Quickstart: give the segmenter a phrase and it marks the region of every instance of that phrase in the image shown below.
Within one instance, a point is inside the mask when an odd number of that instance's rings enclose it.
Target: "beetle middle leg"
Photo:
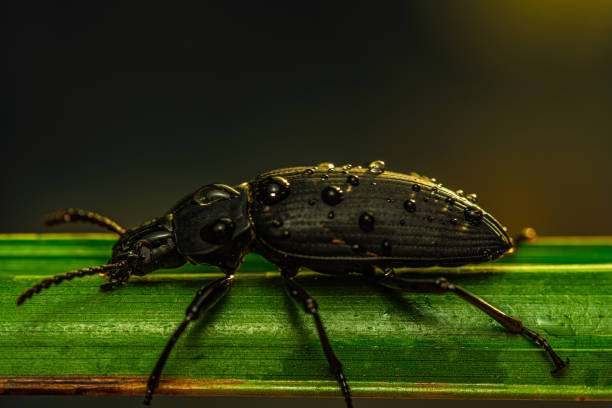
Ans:
[[[449,282],[444,278],[411,278],[397,277],[391,269],[385,271],[385,275],[377,275],[370,278],[383,285],[388,287],[410,291],[425,292],[441,294],[448,292],[454,293],[475,306],[487,314],[511,332],[525,335],[541,347],[549,354],[553,361],[555,368],[552,373],[558,372],[569,364],[569,359],[563,361],[556,353],[545,339],[538,333],[524,326],[520,320],[504,313],[486,302],[482,299],[472,294],[459,286]]]
[[[160,376],[166,362],[174,346],[188,325],[199,317],[200,313],[207,311],[213,307],[228,291],[234,279],[233,273],[229,273],[225,276],[200,289],[186,311],[186,316],[169,340],[157,362],[147,382],[147,389],[144,401],[144,405],[149,405],[153,394],[159,383]]]
[[[350,390],[347,380],[343,372],[343,366],[341,362],[336,356],[332,348],[319,315],[316,301],[300,286],[293,279],[297,273],[297,270],[282,269],[281,273],[288,295],[308,314],[313,316],[321,344],[331,369],[335,375],[345,399],[348,408],[352,408],[352,402]]]

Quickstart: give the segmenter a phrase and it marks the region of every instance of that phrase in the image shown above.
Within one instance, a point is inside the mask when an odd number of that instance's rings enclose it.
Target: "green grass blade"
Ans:
[[[319,303],[321,316],[337,355],[341,360],[355,396],[480,398],[612,399],[612,238],[576,237],[572,238],[543,238],[496,262],[459,268],[430,268],[410,273],[443,275],[540,332],[571,365],[562,375],[551,376],[552,363],[544,352],[523,337],[509,333],[490,318],[456,296],[402,293],[369,285],[357,276],[326,276],[307,271],[296,278]],[[80,278],[52,287],[16,308],[15,299],[24,290],[41,279],[70,270],[107,263],[115,237],[108,234],[0,234],[0,393],[44,393],[143,394],[145,381],[165,343],[184,316],[184,310],[200,287],[221,274],[215,268],[190,266],[132,278],[126,287],[111,293],[100,293],[101,277]],[[259,256],[249,255],[227,297],[187,330],[168,360],[159,393],[194,395],[340,395],[331,375],[310,316],[306,316],[287,299],[276,268]]]

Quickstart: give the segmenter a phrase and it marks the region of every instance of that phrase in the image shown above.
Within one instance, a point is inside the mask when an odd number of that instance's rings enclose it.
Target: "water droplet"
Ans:
[[[361,245],[357,244],[352,244],[351,247],[352,250],[357,253],[361,253],[365,252],[364,248]]]
[[[311,175],[315,172],[314,171],[313,169],[308,169],[304,171],[304,174],[307,175]]]
[[[235,229],[235,224],[231,218],[227,217],[223,217],[210,224],[201,229],[200,234],[201,238],[205,241],[217,244],[222,244],[230,241],[232,237],[233,233]]]
[[[482,255],[486,257],[491,257],[492,255],[492,251],[490,249],[486,248],[482,251]]]
[[[321,180],[323,181],[327,181],[329,177],[327,176],[329,175],[325,174],[321,176]]]
[[[329,220],[330,219],[333,219],[334,217],[335,216],[333,211],[330,211],[327,216]]]
[[[470,201],[474,203],[478,202],[477,201],[477,194],[473,193],[472,193],[470,194],[466,197],[469,201]]]
[[[268,178],[263,181],[260,187],[258,196],[260,201],[264,203],[269,205],[274,204],[282,200],[288,196],[290,192],[290,183],[284,178],[278,176],[274,176]]]
[[[457,218],[453,218],[449,220],[450,224],[455,225],[457,225],[458,221]]]
[[[345,170],[349,170],[353,167],[352,164],[346,164],[342,166],[342,169]]]
[[[458,196],[463,197],[464,193],[465,192],[461,189],[460,189],[455,192]]]
[[[434,218],[430,215],[429,215],[426,217],[427,221],[432,222],[433,222]]]
[[[433,177],[430,179],[432,183],[437,183],[437,179],[434,177]]]
[[[321,163],[319,163],[317,167],[320,167],[325,169],[328,168],[333,168],[336,166],[333,163],[325,162]]]
[[[412,190],[416,192],[418,192],[422,189],[421,188],[419,184],[413,184],[412,186]]]
[[[394,203],[395,201],[395,199],[389,198],[388,197],[386,201],[389,203]]]
[[[445,200],[449,205],[453,205],[455,202],[455,200],[453,198],[449,197],[448,196]]]
[[[280,219],[276,218],[272,220],[272,225],[277,228],[281,227],[283,225],[283,221]]]
[[[371,182],[372,187],[373,186],[376,186],[378,184],[375,182]]]
[[[323,202],[329,205],[336,205],[340,203],[344,198],[342,189],[337,186],[329,186],[324,189],[323,190],[321,195]]]
[[[480,210],[476,208],[467,208],[464,210],[464,214],[466,221],[473,225],[478,225],[482,220],[483,216],[483,212]]]
[[[309,201],[308,199],[308,204],[311,205],[311,206],[316,204],[317,200],[315,199],[310,199]]]
[[[285,239],[290,237],[290,231],[288,230],[283,230],[282,234],[282,238],[286,238]]]
[[[357,176],[353,175],[349,175],[347,178],[347,183],[351,185],[355,186],[359,185],[359,179]]]
[[[329,173],[333,173],[335,171],[334,167],[330,167],[327,171]]]
[[[409,199],[404,202],[404,208],[409,212],[415,212],[416,210],[416,203],[414,199]]]
[[[375,220],[373,214],[370,212],[365,212],[360,215],[359,220],[359,225],[362,230],[366,232],[372,231],[374,228],[374,222]]]
[[[390,255],[391,251],[391,244],[388,240],[384,240],[381,245],[382,253],[387,256]]]
[[[213,184],[204,187],[200,189],[194,194],[193,199],[198,205],[203,206],[208,206],[222,200],[230,199],[235,196],[239,193],[230,187],[222,185]],[[84,216],[84,211],[83,214],[78,213]],[[70,216],[66,216],[69,218]]]
[[[368,168],[371,173],[375,174],[379,174],[383,173],[385,169],[385,165],[384,161],[378,160],[372,162],[368,164]]]

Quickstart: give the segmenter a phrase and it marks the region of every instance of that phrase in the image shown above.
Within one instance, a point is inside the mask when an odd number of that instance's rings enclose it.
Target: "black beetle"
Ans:
[[[17,306],[43,289],[72,278],[102,273],[109,279],[100,289],[109,290],[125,284],[131,275],[143,275],[158,269],[180,267],[186,263],[215,265],[227,275],[200,289],[186,311],[186,317],[166,345],[148,381],[145,404],[149,404],[165,363],[174,345],[189,323],[214,305],[228,290],[245,254],[251,252],[259,253],[281,269],[281,275],[288,293],[305,312],[313,316],[323,349],[348,406],[352,406],[350,390],[339,359],[335,356],[318,313],[317,304],[294,279],[301,267],[328,274],[360,273],[379,284],[403,290],[439,293],[452,292],[476,306],[512,332],[523,334],[545,349],[551,357],[557,371],[566,366],[570,360],[563,361],[539,334],[523,326],[520,320],[505,314],[474,295],[442,278],[419,279],[395,276],[394,267],[454,266],[488,261],[502,256],[513,248],[512,240],[498,221],[476,204],[475,194],[464,197],[462,190],[453,192],[432,179],[413,173],[408,175],[386,171],[383,161],[374,161],[368,165],[335,167],[332,163],[322,163],[315,167],[299,167],[276,170],[259,175],[253,180],[234,187],[218,184],[207,185],[182,199],[166,214],[129,230],[96,213],[77,209],[62,210],[46,218],[46,226],[82,220],[95,223],[119,234],[108,264],[74,271],[45,280],[25,291],[17,300]]]

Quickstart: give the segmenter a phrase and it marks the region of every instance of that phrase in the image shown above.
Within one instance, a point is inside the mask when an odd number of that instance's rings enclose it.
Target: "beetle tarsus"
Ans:
[[[533,340],[537,344],[544,348],[547,353],[549,354],[553,361],[555,368],[551,373],[555,374],[559,372],[569,365],[569,358],[564,361],[560,358],[552,348],[548,342],[538,333],[525,327],[523,327],[522,333]]]

